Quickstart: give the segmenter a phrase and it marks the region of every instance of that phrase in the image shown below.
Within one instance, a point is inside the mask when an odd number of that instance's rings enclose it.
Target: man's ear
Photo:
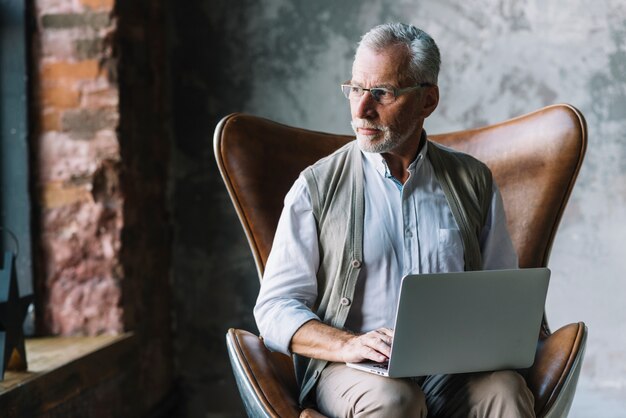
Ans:
[[[421,111],[424,118],[428,117],[437,107],[439,102],[439,91],[438,86],[429,86],[424,89],[424,95],[422,101],[422,106]]]

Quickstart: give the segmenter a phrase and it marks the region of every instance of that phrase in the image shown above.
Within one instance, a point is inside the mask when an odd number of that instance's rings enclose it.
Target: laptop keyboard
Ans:
[[[372,364],[371,368],[372,367],[378,369],[387,370],[388,368],[388,362],[384,362],[386,363],[378,363]]]

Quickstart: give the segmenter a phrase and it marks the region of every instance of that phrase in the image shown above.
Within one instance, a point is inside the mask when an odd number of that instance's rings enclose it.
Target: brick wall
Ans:
[[[167,204],[170,142],[167,110],[164,14],[159,0],[34,0],[29,14],[32,19],[30,72],[31,158],[33,194],[36,307],[37,329],[41,334],[88,335],[131,331],[133,335],[133,348],[127,359],[134,369],[121,374],[119,384],[94,388],[58,405],[58,416],[66,416],[62,411],[82,411],[73,415],[106,416],[165,416],[175,400],[171,328],[170,282],[171,224]],[[98,405],[106,405],[104,410],[94,413]]]
[[[117,333],[123,330],[120,282],[124,274],[119,261],[121,231],[123,224],[123,200],[119,186],[120,164],[120,148],[117,131],[119,116],[119,97],[116,76],[116,62],[112,55],[112,41],[116,28],[116,21],[112,16],[113,0],[35,0],[33,13],[36,25],[32,40],[34,45],[32,58],[33,92],[32,118],[36,125],[32,133],[35,174],[36,205],[39,209],[38,229],[40,233],[33,242],[39,250],[40,260],[37,264],[38,324],[40,331],[56,334],[80,334]]]

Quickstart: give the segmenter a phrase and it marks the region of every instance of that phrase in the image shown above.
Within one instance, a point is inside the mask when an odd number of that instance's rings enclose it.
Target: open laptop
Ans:
[[[533,364],[551,270],[544,268],[529,269],[499,270],[410,275],[402,279],[391,352],[388,364],[370,362],[358,363],[348,363],[348,366],[389,377],[403,377],[474,372],[494,370],[527,368]]]

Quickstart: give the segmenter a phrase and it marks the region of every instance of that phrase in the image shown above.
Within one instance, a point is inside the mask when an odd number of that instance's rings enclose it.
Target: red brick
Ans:
[[[97,57],[80,57],[76,55],[75,42],[79,35],[75,33],[57,32],[45,32],[40,38],[40,63],[44,62],[44,58],[60,60],[85,60]]]
[[[83,91],[83,100],[82,105],[87,108],[117,107],[119,103],[119,93],[117,89],[118,88],[108,87],[106,88],[94,89],[90,91]]]
[[[98,60],[83,60],[85,61],[71,62],[67,61],[47,62],[42,64],[40,70],[40,76],[43,83],[64,80],[83,80],[94,79],[98,77],[100,73],[100,69]]]
[[[67,181],[92,175],[100,163],[105,159],[118,160],[120,150],[115,132],[98,131],[89,141],[76,141],[72,135],[57,131],[55,132],[46,132],[40,136],[38,175],[37,181],[41,184],[45,184],[51,181]]]
[[[43,208],[55,208],[72,204],[79,202],[93,202],[92,196],[89,190],[84,186],[76,186],[66,185],[62,182],[58,181],[55,181],[44,184],[43,191],[41,198],[41,203]]]
[[[47,111],[40,113],[40,128],[42,132],[60,131],[61,127],[61,123],[59,113],[60,112],[47,110]]]
[[[66,108],[76,108],[80,103],[80,93],[78,90],[68,87],[58,85],[53,87],[43,87],[40,91],[41,106],[46,107],[51,107],[63,109]]]
[[[93,10],[112,10],[114,5],[114,0],[80,0],[80,3],[85,6]]]

